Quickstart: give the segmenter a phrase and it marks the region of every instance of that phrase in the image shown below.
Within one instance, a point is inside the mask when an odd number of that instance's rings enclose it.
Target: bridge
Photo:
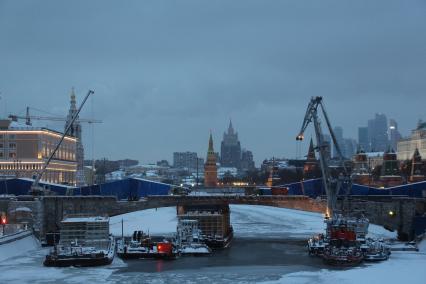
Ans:
[[[220,204],[227,206],[231,204],[262,205],[321,213],[325,213],[326,201],[320,198],[314,199],[304,196],[267,196],[245,195],[218,195],[196,196],[172,195],[151,196],[137,201],[122,201],[113,196],[46,196],[39,198],[24,196],[19,197],[13,200],[0,200],[0,210],[10,212],[19,207],[29,207],[36,221],[37,234],[42,238],[49,232],[58,232],[61,219],[68,214],[85,214],[114,216],[146,209],[184,205]],[[345,207],[355,211],[362,212],[369,218],[370,222],[398,232],[401,239],[413,239],[413,220],[415,216],[423,215],[426,211],[426,200],[422,199],[403,196],[352,196],[350,201],[338,200],[337,208],[342,207],[346,201]]]

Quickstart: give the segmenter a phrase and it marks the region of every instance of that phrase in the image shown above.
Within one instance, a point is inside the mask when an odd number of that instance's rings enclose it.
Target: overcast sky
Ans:
[[[220,150],[220,142],[231,117],[243,147],[252,150],[257,163],[266,157],[294,157],[296,153],[295,137],[300,128],[309,97],[322,95],[333,124],[344,127],[344,136],[357,138],[357,126],[365,125],[375,112],[382,112],[397,121],[403,134],[407,136],[419,118],[426,119],[426,1],[422,0],[292,1],[247,0],[91,1],[0,1],[0,114],[24,113],[26,105],[64,116],[69,106],[70,87],[75,86],[79,102],[90,88],[96,91],[93,100],[89,100],[81,116],[102,119],[103,123],[95,126],[93,143],[90,126],[84,125],[84,140],[87,157],[92,157],[92,144],[96,158],[105,157],[110,159],[133,158],[147,163],[163,159],[172,160],[173,151],[196,151],[205,158],[210,131],[214,134],[215,150]],[[48,122],[49,127],[63,127],[56,123]],[[34,115],[47,115],[33,111]]]

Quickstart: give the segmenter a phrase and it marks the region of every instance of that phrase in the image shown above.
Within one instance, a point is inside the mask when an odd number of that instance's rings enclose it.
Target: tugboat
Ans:
[[[368,239],[366,243],[360,247],[363,251],[364,255],[364,260],[366,261],[373,262],[387,260],[389,257],[391,253],[390,247],[383,242],[383,241]]]
[[[308,240],[308,251],[309,255],[320,256],[322,256],[325,248],[328,243],[324,238],[324,234],[319,234],[315,236],[314,236]]]
[[[196,220],[184,219],[180,219],[177,228],[176,242],[179,252],[183,255],[191,255],[195,256],[202,255],[208,255],[212,252],[210,248],[202,241],[201,235],[201,231],[198,227],[198,221]]]
[[[142,231],[134,231],[132,238],[126,237],[122,237],[122,239],[118,241],[117,254],[120,258],[125,259],[142,259],[146,258],[169,259],[174,259],[180,254],[173,243],[163,237],[151,237],[147,234]]]
[[[365,242],[365,237],[368,231],[368,226],[369,222],[367,218],[362,217],[358,218],[344,216],[336,213],[334,218],[330,218],[326,217],[324,221],[326,224],[326,235],[321,234],[308,240],[308,251],[310,255],[314,255],[321,256],[326,264],[344,266],[350,266],[359,264],[365,258],[365,253],[362,249]]]
[[[115,252],[115,242],[113,237],[109,235],[109,217],[70,217],[64,219],[61,223],[60,240],[59,244],[54,246],[53,250],[46,257],[43,263],[45,266],[64,267],[73,266],[77,267],[98,266],[111,264],[113,260]]]

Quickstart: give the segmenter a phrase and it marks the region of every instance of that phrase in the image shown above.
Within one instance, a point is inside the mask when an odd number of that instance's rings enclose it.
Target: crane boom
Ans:
[[[304,140],[304,133],[311,122],[313,121],[317,145],[316,150],[319,152],[323,183],[327,197],[327,204],[328,214],[333,215],[336,205],[337,197],[345,178],[350,180],[347,170],[343,162],[343,157],[335,135],[332,128],[331,124],[324,106],[323,101],[321,96],[317,96],[311,98],[306,111],[300,132],[295,139],[298,141]],[[328,162],[328,158],[326,154],[326,150],[327,146],[324,140],[324,137],[322,132],[320,120],[318,114],[318,110],[319,106],[325,119],[328,130],[332,138],[332,142],[336,149],[344,170],[344,177],[340,177],[337,179],[333,178],[330,172]]]
[[[83,100],[75,115],[73,115],[71,121],[68,125],[60,139],[55,148],[50,155],[48,159],[41,170],[39,172],[37,176],[32,185],[31,190],[33,193],[43,192],[43,190],[40,190],[39,183],[41,179],[41,178],[46,171],[47,167],[59,148],[65,137],[71,128],[73,124],[76,120],[82,108],[90,95],[94,93],[94,91],[90,90],[89,90],[86,96]]]
[[[26,124],[29,125],[31,119],[40,120],[59,121],[67,121],[67,118],[65,117],[55,117],[39,116],[29,115],[27,114],[26,116],[14,115],[10,114],[8,117],[13,120],[16,121],[19,119],[24,119],[26,120]],[[76,121],[86,123],[102,123],[102,120],[90,119],[82,119],[80,118]]]

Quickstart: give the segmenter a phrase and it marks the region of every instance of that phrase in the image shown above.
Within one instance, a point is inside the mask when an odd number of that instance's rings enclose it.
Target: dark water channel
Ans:
[[[233,282],[238,283],[251,283],[270,280],[278,280],[283,274],[301,271],[316,271],[325,267],[320,259],[308,256],[305,247],[306,239],[250,238],[235,237],[230,248],[216,251],[212,255],[195,257],[189,256],[181,257],[175,260],[125,260],[127,266],[120,269],[111,276],[110,280],[115,279],[125,283],[137,283],[141,281],[149,283],[197,283],[201,282],[206,283]]]

